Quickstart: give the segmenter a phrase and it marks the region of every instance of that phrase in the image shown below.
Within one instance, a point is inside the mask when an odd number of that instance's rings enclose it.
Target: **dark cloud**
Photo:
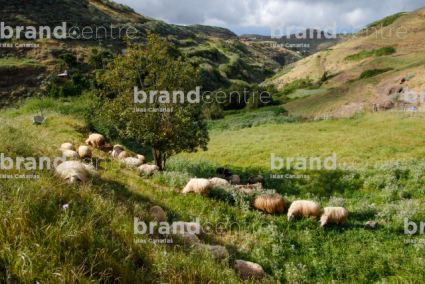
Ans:
[[[351,27],[360,26],[364,27],[366,24],[392,14],[403,11],[405,5],[407,11],[413,11],[424,6],[423,0],[356,0],[278,0],[217,0],[213,1],[187,0],[157,0],[151,1],[141,0],[118,0],[118,2],[131,6],[139,13],[170,23],[186,25],[201,24],[218,26],[253,27],[269,27],[272,21],[283,26],[302,26],[306,27],[317,26],[324,28],[336,22],[338,27],[346,26]]]

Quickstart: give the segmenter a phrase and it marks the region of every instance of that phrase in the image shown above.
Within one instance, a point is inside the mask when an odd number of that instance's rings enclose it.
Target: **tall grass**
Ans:
[[[365,115],[351,119],[306,124],[292,123],[242,129],[233,131],[212,131],[211,159],[195,159],[210,152],[189,155],[192,159],[173,158],[169,160],[167,172],[156,175],[148,182],[139,177],[135,171],[101,167],[102,179],[83,185],[72,186],[54,176],[53,171],[43,170],[2,170],[1,174],[39,174],[40,179],[0,179],[0,282],[13,283],[242,283],[234,268],[234,260],[241,259],[261,264],[268,276],[261,283],[400,283],[422,283],[425,279],[423,256],[425,252],[423,244],[405,244],[404,239],[420,239],[421,235],[407,236],[403,233],[403,218],[418,222],[423,218],[424,166],[416,161],[407,162],[402,168],[389,165],[378,168],[305,171],[295,170],[270,171],[270,150],[282,157],[298,154],[307,157],[311,154],[326,158],[333,149],[340,149],[342,153],[374,158],[386,153],[390,156],[418,157],[423,152],[422,139],[413,133],[420,133],[423,126],[420,122],[390,117]],[[294,200],[305,199],[316,201],[320,206],[345,206],[350,212],[348,222],[342,227],[331,225],[321,229],[317,220],[307,218],[288,223],[286,215],[264,214],[251,206],[251,197],[229,188],[214,188],[210,197],[193,194],[182,195],[179,190],[189,178],[213,176],[218,165],[228,167],[236,174],[241,174],[244,182],[253,173],[265,175],[264,192],[277,192],[284,196],[287,208]],[[38,127],[31,124],[31,118],[38,109],[33,101],[17,110],[6,111],[0,127],[0,152],[14,159],[20,156],[40,156],[55,157],[60,143],[70,142],[77,146],[84,143],[88,123],[73,115],[62,115],[52,109],[61,105],[52,102],[51,110],[45,111],[46,122]],[[161,206],[167,214],[167,222],[192,221],[199,217],[202,225],[207,223],[216,230],[208,230],[201,241],[205,244],[226,246],[230,254],[229,261],[220,263],[185,246],[180,238],[171,235],[174,244],[135,243],[135,239],[147,240],[160,235],[134,235],[134,218],[147,222],[151,220],[147,211],[154,205]],[[287,180],[269,179],[269,173],[309,174],[311,179]],[[365,221],[386,219],[387,225],[371,230],[364,227]],[[110,161],[105,153],[94,149],[94,155]],[[152,186],[152,182],[159,182],[171,188]]]

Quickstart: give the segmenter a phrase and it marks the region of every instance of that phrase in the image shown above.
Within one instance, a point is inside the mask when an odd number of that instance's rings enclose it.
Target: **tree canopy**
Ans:
[[[99,99],[99,111],[101,116],[105,117],[107,121],[115,126],[121,137],[139,142],[143,145],[151,147],[156,164],[161,170],[165,168],[166,161],[170,157],[181,152],[195,152],[199,149],[207,150],[209,139],[206,123],[203,119],[200,103],[190,103],[187,99],[187,93],[195,90],[200,80],[199,70],[192,66],[187,58],[181,56],[180,52],[165,40],[154,34],[148,33],[149,42],[145,45],[129,42],[125,57],[119,57],[109,61],[104,72],[99,73],[97,80],[99,88],[97,92]],[[134,99],[135,87],[145,92],[148,96],[145,102],[135,104]],[[175,103],[173,99],[173,91],[182,91],[185,95],[182,103],[179,95]],[[159,94],[162,90],[170,93],[171,101],[164,100]],[[150,91],[157,91],[158,95],[151,100],[149,96]],[[152,109],[168,109],[173,111],[165,112],[153,112]],[[145,108],[146,112],[140,112],[136,110]]]

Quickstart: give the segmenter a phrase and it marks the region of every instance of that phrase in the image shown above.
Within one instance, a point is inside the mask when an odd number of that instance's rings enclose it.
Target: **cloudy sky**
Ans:
[[[307,27],[320,26],[322,30],[336,22],[339,30],[343,27],[350,29],[364,26],[369,23],[395,13],[403,11],[404,7],[406,11],[412,11],[425,6],[424,0],[291,0],[164,0],[116,0],[116,2],[125,4],[135,9],[138,13],[170,23],[183,25],[200,24],[224,27],[228,28],[239,35],[246,33],[257,33],[265,35],[271,35],[271,22],[283,27],[292,26],[300,26]]]

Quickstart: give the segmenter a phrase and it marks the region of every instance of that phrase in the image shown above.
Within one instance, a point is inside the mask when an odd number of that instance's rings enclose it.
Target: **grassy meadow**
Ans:
[[[333,152],[345,157],[421,158],[424,150],[420,136],[424,127],[420,121],[382,115],[360,115],[351,119],[330,120],[311,123],[273,119],[274,112],[233,115],[211,126],[209,151],[195,154],[183,154],[170,160],[165,172],[156,174],[148,179],[139,175],[135,170],[125,168],[99,150],[93,149],[95,159],[106,159],[99,167],[102,178],[83,185],[71,185],[55,177],[52,170],[2,170],[0,174],[38,174],[40,179],[2,179],[0,185],[0,283],[243,283],[235,272],[233,260],[242,259],[260,264],[268,274],[262,283],[422,283],[425,279],[424,244],[405,244],[404,239],[420,239],[422,235],[406,236],[403,232],[403,217],[419,223],[423,218],[424,171],[419,162],[410,161],[403,170],[390,165],[375,169],[356,170],[350,169],[303,171],[312,178],[286,181],[270,179],[270,152],[280,157],[295,156],[311,156],[326,157]],[[77,147],[83,144],[91,129],[82,114],[87,107],[85,98],[75,98],[66,104],[59,100],[29,100],[17,108],[2,112],[0,128],[0,152],[7,157],[59,157],[58,147],[67,141]],[[266,214],[253,208],[250,202],[253,197],[231,188],[213,188],[210,197],[179,193],[190,178],[214,176],[216,167],[226,165],[245,182],[250,175],[261,173],[266,177],[264,188],[253,195],[277,192],[284,196],[287,209],[292,201],[302,198],[316,201],[321,206],[344,206],[351,212],[347,223],[341,227],[330,225],[322,229],[316,219],[303,219],[288,223],[286,214]],[[134,243],[135,239],[156,239],[158,235],[134,235],[133,230],[134,217],[149,223],[149,208],[157,204],[165,210],[168,222],[200,220],[201,224],[211,223],[215,229],[208,231],[201,241],[205,244],[225,246],[229,250],[230,260],[220,263],[185,246],[179,236],[172,236],[173,244]],[[242,120],[264,121],[259,128],[242,123],[238,130],[222,130],[218,124],[237,119]],[[45,123],[37,127],[31,124],[31,117],[36,114],[40,105],[44,106]],[[385,220],[386,226],[379,223],[375,229],[366,229],[364,223]],[[127,148],[132,155],[137,154]]]

